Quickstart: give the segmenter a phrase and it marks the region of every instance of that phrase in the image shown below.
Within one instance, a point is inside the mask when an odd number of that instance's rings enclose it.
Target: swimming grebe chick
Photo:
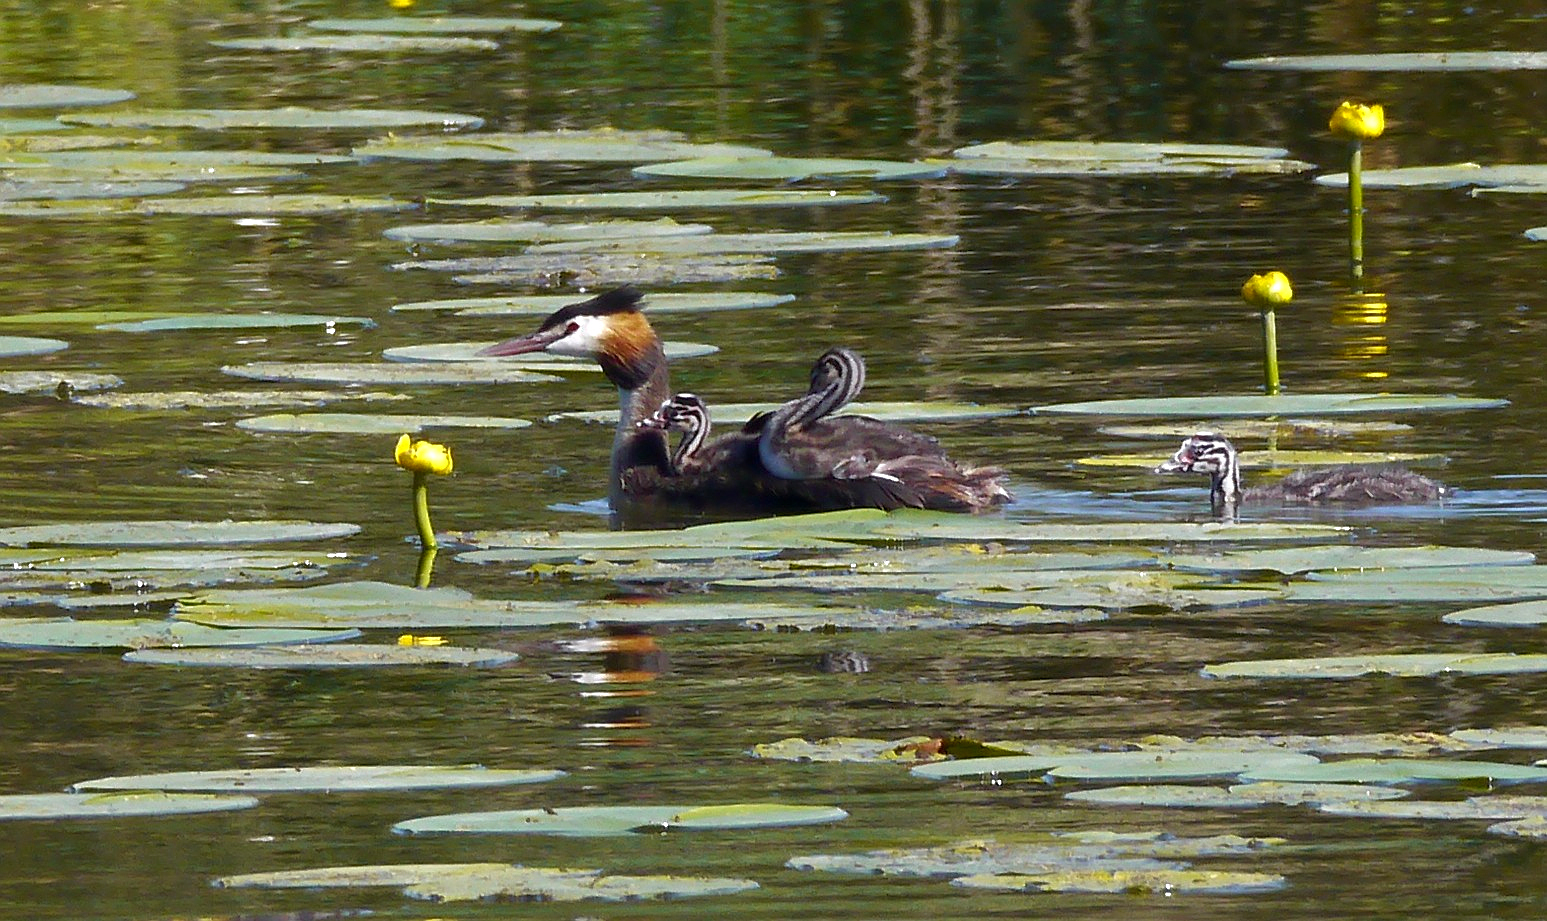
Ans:
[[[653,428],[668,432],[681,432],[682,436],[669,461],[672,475],[680,476],[697,468],[702,462],[698,455],[709,436],[711,425],[707,407],[702,399],[691,393],[683,392],[675,395],[662,403],[653,414],[637,423],[640,427]]]
[[[1263,504],[1394,504],[1436,502],[1448,494],[1448,489],[1442,484],[1399,465],[1350,465],[1300,470],[1271,485],[1243,488],[1238,453],[1232,443],[1221,435],[1206,432],[1187,437],[1171,459],[1154,468],[1156,473],[1207,473],[1211,478],[1211,502],[1216,513],[1231,513],[1243,502]]]

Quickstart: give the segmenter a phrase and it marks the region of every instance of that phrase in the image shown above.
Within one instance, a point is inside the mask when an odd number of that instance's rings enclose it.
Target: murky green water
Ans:
[[[1186,917],[1217,910],[1287,917],[1535,916],[1543,894],[1541,846],[1483,834],[1483,823],[1373,823],[1276,808],[1251,811],[1111,809],[1063,801],[1066,786],[932,784],[892,767],[755,762],[744,750],[782,737],[945,735],[1087,744],[1165,734],[1408,732],[1540,723],[1547,684],[1540,676],[1245,683],[1201,679],[1199,665],[1233,659],[1436,649],[1536,652],[1535,633],[1446,627],[1438,618],[1461,604],[1279,605],[1203,614],[1147,611],[1084,627],[808,635],[711,628],[661,631],[667,665],[649,681],[588,680],[630,666],[563,646],[584,631],[469,632],[451,637],[521,651],[519,664],[495,670],[281,673],[126,666],[113,654],[0,653],[0,793],[49,792],[103,774],[269,765],[425,762],[567,769],[559,783],[491,791],[270,797],[256,810],[203,817],[0,824],[0,901],[14,918],[165,918],[364,908],[389,917],[507,917],[517,908],[409,903],[391,890],[282,893],[209,888],[218,874],[336,864],[495,860],[607,870],[753,877],[762,890],[707,902],[518,907],[531,915],[828,917],[1025,915]],[[1228,57],[1329,51],[1533,48],[1547,27],[1537,3],[1310,4],[529,3],[522,14],[564,20],[565,29],[474,55],[353,56],[219,51],[210,39],[285,33],[307,17],[386,15],[385,3],[0,3],[0,80],[132,88],[145,106],[421,108],[481,115],[497,131],[573,127],[661,128],[798,155],[912,159],[998,138],[1174,140],[1274,145],[1335,172],[1343,147],[1325,135],[1326,113],[1346,95],[1385,102],[1391,126],[1366,152],[1367,167],[1541,160],[1542,73],[1272,74],[1221,70]],[[727,230],[889,230],[960,234],[958,247],[931,252],[780,257],[777,280],[683,289],[749,288],[798,296],[784,308],[656,317],[665,338],[717,344],[721,352],[674,366],[676,385],[730,403],[798,389],[819,350],[841,342],[869,359],[868,398],[1038,404],[1108,397],[1256,392],[1258,319],[1235,293],[1248,274],[1277,267],[1294,277],[1298,297],[1278,320],[1288,390],[1451,392],[1512,400],[1504,411],[1410,417],[1411,433],[1341,443],[1448,455],[1441,475],[1463,491],[1447,512],[1341,516],[1369,543],[1446,543],[1535,551],[1547,502],[1536,446],[1547,410],[1540,388],[1542,247],[1520,235],[1543,222],[1540,196],[1470,197],[1462,191],[1368,192],[1367,259],[1383,311],[1347,292],[1341,194],[1300,176],[1227,179],[954,179],[886,184],[881,206],[676,214]],[[0,219],[0,315],[71,309],[316,313],[371,317],[376,328],[111,333],[79,328],[5,331],[67,338],[69,350],[0,367],[115,372],[130,390],[243,388],[219,368],[256,360],[373,361],[386,347],[504,337],[533,322],[389,312],[394,303],[529,290],[458,287],[440,273],[390,271],[392,262],[499,250],[395,243],[380,234],[394,224],[470,216],[440,207],[425,217]],[[413,579],[407,476],[391,465],[389,436],[247,434],[227,409],[133,414],[20,395],[0,397],[1,526],[101,518],[302,518],[359,522],[363,533],[335,546],[370,560],[339,578]],[[940,881],[842,877],[784,869],[789,856],[1093,828],[1286,836],[1292,847],[1239,864],[1288,876],[1288,888],[1261,895],[1162,897],[967,894]],[[1208,514],[1205,489],[1144,474],[1075,468],[1078,457],[1157,445],[1101,434],[1091,420],[1021,417],[929,427],[961,455],[1007,466],[1021,497],[1010,516],[1063,521],[1198,519]],[[603,496],[608,429],[560,423],[516,431],[435,431],[456,449],[457,475],[431,485],[441,528],[604,528],[605,519],[572,508]],[[393,837],[387,827],[411,816],[484,808],[743,800],[836,803],[853,817],[832,827],[614,838]],[[443,197],[653,188],[621,166],[378,163],[322,168],[280,190]],[[367,411],[542,416],[617,405],[598,379],[559,384],[407,388],[414,401]],[[143,132],[182,146],[345,152],[368,132]],[[435,583],[513,599],[594,597],[608,586],[538,583],[442,557]],[[849,648],[872,657],[866,675],[821,674],[820,653]],[[506,15],[505,5],[467,2],[448,13]]]

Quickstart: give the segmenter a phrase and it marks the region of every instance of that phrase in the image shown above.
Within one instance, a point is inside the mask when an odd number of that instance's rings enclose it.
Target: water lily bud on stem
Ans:
[[[1288,277],[1281,271],[1271,271],[1263,274],[1253,275],[1242,287],[1242,295],[1245,300],[1262,311],[1264,351],[1264,374],[1266,393],[1276,396],[1279,392],[1279,377],[1277,356],[1275,308],[1292,301],[1293,291]]]
[[[423,549],[430,550],[437,546],[429,516],[427,496],[427,480],[429,475],[447,475],[453,471],[453,462],[450,449],[445,446],[424,441],[414,441],[409,435],[403,434],[395,447],[394,456],[397,465],[414,473],[413,488],[415,520]]]
[[[1383,133],[1385,125],[1384,110],[1380,104],[1368,106],[1344,100],[1333,113],[1328,125],[1334,135],[1351,140],[1348,176],[1350,274],[1357,286],[1362,282],[1363,269],[1362,145],[1364,140],[1376,138]]]
[[[1329,127],[1333,134],[1343,138],[1362,141],[1379,137],[1383,132],[1385,125],[1383,106],[1378,104],[1369,106],[1344,100],[1334,111],[1329,121]]]

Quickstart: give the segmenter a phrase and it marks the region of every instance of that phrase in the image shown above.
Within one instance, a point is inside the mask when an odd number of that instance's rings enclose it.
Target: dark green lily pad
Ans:
[[[178,792],[230,792],[263,793],[341,792],[492,787],[546,782],[565,776],[565,771],[532,769],[512,770],[491,770],[479,765],[361,765],[355,766],[280,767],[251,769],[184,771],[100,778],[78,782],[70,786],[72,793],[99,790],[154,790]]]
[[[495,34],[509,32],[549,32],[561,27],[562,23],[553,20],[509,17],[441,16],[406,17],[317,19],[309,21],[307,27],[322,31],[409,34]]]
[[[1255,417],[1281,415],[1448,411],[1496,408],[1508,405],[1508,400],[1459,397],[1451,394],[1292,394],[1288,395],[1220,396],[1119,399],[1057,404],[1033,407],[1032,412],[1038,414],[1150,417]]]
[[[540,353],[491,360],[478,354],[483,349],[494,344],[495,339],[471,342],[437,343],[395,347],[384,350],[383,357],[391,361],[411,363],[463,362],[527,368],[544,371],[593,373],[600,370],[593,360]],[[663,343],[665,355],[671,362],[715,354],[720,350],[717,346],[700,343],[670,341]]]
[[[37,819],[79,819],[179,815],[247,809],[258,805],[259,801],[252,796],[149,792],[123,792],[119,793],[67,793],[0,795],[0,820]]]
[[[1481,653],[1452,652],[1444,653],[1382,654],[1243,661],[1212,664],[1201,669],[1206,678],[1258,678],[1343,679],[1375,674],[1402,677],[1426,677],[1443,674],[1474,675],[1522,674],[1547,671],[1547,654]]]
[[[321,326],[329,328],[346,325],[357,325],[367,328],[376,327],[375,321],[365,317],[301,314],[188,314],[131,321],[102,323],[96,327],[103,330],[140,333],[179,330],[205,330],[271,328],[287,328],[307,326]]]
[[[1364,171],[1361,176],[1364,189],[1416,188],[1441,189],[1469,187],[1485,188],[1490,186],[1509,187],[1532,186],[1547,192],[1547,164],[1514,164],[1487,166],[1468,162],[1456,164]],[[1321,185],[1346,189],[1348,178],[1346,172],[1318,176],[1315,181]]]
[[[353,413],[319,413],[297,414],[284,413],[240,419],[234,424],[247,431],[265,432],[389,435],[403,433],[416,433],[428,428],[480,428],[517,429],[529,427],[532,423],[528,420],[506,417],[444,415],[372,415]]]
[[[596,129],[522,132],[489,132],[448,137],[435,135],[379,138],[354,149],[352,154],[363,159],[384,158],[430,161],[467,159],[491,162],[551,162],[642,163],[654,160],[690,157],[714,157],[759,158],[772,156],[768,150],[737,145],[691,142],[678,132]]]
[[[397,304],[391,308],[393,312],[416,311],[455,311],[460,316],[546,316],[566,305],[577,302],[573,295],[530,295],[447,299]],[[707,292],[703,293],[655,293],[648,296],[646,306],[651,314],[678,312],[707,312],[764,308],[778,306],[794,300],[794,295],[751,292]]]
[[[127,128],[186,128],[202,130],[263,129],[271,128],[298,129],[390,129],[413,128],[470,129],[481,127],[484,121],[481,117],[463,114],[412,110],[354,109],[324,110],[298,106],[264,109],[161,109],[72,114],[60,117],[63,122],[96,127]]]
[[[1296,783],[1262,782],[1233,785],[1227,788],[1190,785],[1130,785],[1075,791],[1065,794],[1067,800],[1093,804],[1174,808],[1253,808],[1268,805],[1317,805],[1328,802],[1384,800],[1406,797],[1410,792],[1397,788],[1344,783]]]
[[[625,245],[649,248],[644,241],[659,237],[702,235],[711,233],[713,228],[707,224],[679,223],[669,218],[661,218],[652,221],[632,220],[615,220],[560,224],[553,224],[537,221],[504,220],[406,225],[387,229],[382,235],[390,239],[411,242],[518,242],[541,243],[568,241],[623,240]]]
[[[1470,608],[1447,614],[1441,619],[1446,623],[1470,626],[1494,626],[1509,627],[1538,626],[1547,623],[1547,600],[1527,601]]]
[[[726,189],[529,195],[499,195],[450,199],[428,198],[431,204],[461,205],[561,211],[652,211],[721,208],[740,209],[799,206],[828,206],[881,203],[888,199],[879,193],[828,190],[786,189]]]
[[[210,392],[188,391],[108,393],[72,396],[72,403],[98,408],[153,412],[192,408],[249,410],[258,406],[321,406],[340,401],[391,402],[412,400],[410,395],[373,391],[333,390],[231,390]]]
[[[554,382],[562,378],[530,372],[491,360],[482,362],[390,363],[322,363],[263,361],[236,366],[223,366],[222,373],[252,380],[307,383],[383,385],[466,384],[496,384]]]
[[[151,199],[141,200],[135,210],[140,213],[158,215],[214,216],[310,215],[361,212],[391,212],[411,210],[419,207],[417,203],[384,197],[317,193],[298,194],[239,194],[215,196]]]
[[[115,388],[123,385],[123,379],[113,374],[73,371],[0,371],[0,392],[11,394],[35,394],[39,395],[56,394],[63,389],[73,392],[95,391]]]
[[[1116,870],[1095,869],[1091,870],[1070,870],[1033,874],[973,875],[954,878],[950,885],[975,890],[1020,892],[1099,893],[1131,895],[1148,894],[1169,896],[1182,893],[1237,894],[1273,891],[1287,886],[1286,878],[1277,874],[1251,872],[1184,869]]]
[[[146,649],[126,653],[124,661],[160,665],[226,667],[269,669],[363,668],[401,666],[443,666],[488,667],[503,665],[516,660],[517,654],[503,650],[466,647],[336,643],[327,645],[263,646],[228,648]]]
[[[890,422],[910,422],[917,423],[980,420],[1019,415],[1022,410],[1007,406],[987,406],[973,403],[888,401],[884,402],[860,402],[849,403],[841,415],[862,415]],[[776,409],[779,403],[717,403],[710,406],[712,420],[718,425],[733,425],[745,422],[754,415]],[[556,412],[545,419],[550,422],[575,420],[612,426],[617,424],[618,410]]]
[[[1166,565],[1177,569],[1220,572],[1266,570],[1287,574],[1315,571],[1346,570],[1366,571],[1419,569],[1431,567],[1529,565],[1535,561],[1534,554],[1527,552],[1439,546],[1402,547],[1364,547],[1353,545],[1332,545],[1289,548],[1254,549],[1200,554],[1176,554],[1166,557]]]
[[[1445,52],[1418,52],[1275,56],[1229,60],[1223,66],[1232,69],[1285,71],[1339,71],[1402,72],[1532,70],[1547,69],[1547,52],[1483,51],[1449,51]]]
[[[1359,464],[1409,463],[1443,460],[1442,455],[1407,452],[1340,451],[1334,450],[1272,450],[1268,451],[1241,451],[1239,457],[1242,467],[1248,469],[1270,469]],[[1101,468],[1123,468],[1152,469],[1171,457],[1170,451],[1163,453],[1111,454],[1084,457],[1074,461],[1077,466]]]
[[[98,88],[73,85],[13,83],[0,85],[0,109],[19,108],[57,108],[106,105],[129,100],[135,98],[135,94],[127,90]]]
[[[392,827],[397,834],[487,833],[510,834],[543,834],[579,837],[606,836],[683,829],[739,829],[781,827],[831,823],[847,818],[848,813],[838,807],[789,805],[774,803],[743,803],[711,806],[605,806],[475,812],[424,817],[400,822]]]
[[[441,36],[399,36],[386,34],[364,35],[324,35],[237,39],[211,41],[212,46],[234,50],[292,52],[317,51],[332,52],[387,53],[459,53],[493,51],[500,47],[496,42],[483,39]]]
[[[326,540],[351,536],[361,530],[358,525],[346,523],[316,523],[300,521],[201,521],[145,520],[141,521],[103,521],[25,526],[0,529],[0,546],[182,546],[187,547],[256,544],[305,540]]]
[[[12,336],[0,336],[0,358],[30,356],[53,353],[68,348],[68,343],[58,339]]]
[[[957,235],[943,234],[842,231],[794,231],[755,233],[715,233],[696,236],[654,236],[625,240],[595,239],[533,245],[527,251],[534,254],[577,253],[625,253],[700,256],[738,253],[785,254],[867,251],[880,252],[948,248],[956,245],[960,239]]]
[[[649,164],[633,168],[634,175],[642,177],[674,177],[777,181],[864,179],[877,181],[940,178],[946,174],[946,167],[937,163],[855,159],[780,157],[767,156],[751,158],[733,155],[702,155],[697,158]]]
[[[1509,763],[1461,760],[1356,758],[1330,762],[1312,762],[1257,765],[1246,772],[1246,780],[1316,783],[1400,784],[1445,781],[1486,781],[1491,784],[1547,781],[1547,768]]]
[[[277,629],[225,629],[175,621],[131,620],[53,621],[41,623],[0,625],[0,647],[18,649],[64,650],[121,648],[136,649],[228,646],[245,646],[342,641],[359,637],[359,630],[326,631]]]
[[[55,201],[78,200],[107,200],[171,194],[186,188],[184,183],[168,181],[134,181],[95,180],[91,181],[40,181],[0,182],[0,201],[31,201],[40,200]]]

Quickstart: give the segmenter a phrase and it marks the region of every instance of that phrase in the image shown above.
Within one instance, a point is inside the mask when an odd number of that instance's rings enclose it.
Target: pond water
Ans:
[[[85,778],[159,771],[339,764],[466,764],[568,771],[554,783],[477,790],[270,794],[251,810],[182,817],[0,822],[0,905],[25,918],[330,917],[698,917],[730,911],[748,917],[1188,916],[1216,911],[1323,918],[1329,906],[1365,917],[1537,917],[1544,894],[1542,845],[1485,833],[1486,823],[1337,818],[1286,805],[1247,810],[1120,807],[1064,799],[1085,783],[921,781],[896,764],[817,764],[753,759],[752,746],[787,738],[944,736],[1110,748],[1152,736],[1446,732],[1541,723],[1547,683],[1540,674],[1298,681],[1205,679],[1203,664],[1246,659],[1425,651],[1537,652],[1539,633],[1446,625],[1440,616],[1475,602],[1276,603],[1191,611],[1150,604],[1088,624],[808,633],[714,625],[654,628],[654,651],[601,653],[595,629],[435,630],[454,642],[521,653],[502,668],[274,671],[135,666],[112,652],[0,651],[0,794],[56,792]],[[884,230],[960,236],[949,249],[778,256],[776,279],[645,286],[651,293],[746,290],[795,296],[779,307],[654,316],[663,338],[719,347],[674,365],[675,384],[725,404],[793,395],[828,344],[853,346],[870,363],[866,399],[1036,405],[1106,398],[1260,393],[1260,321],[1237,291],[1249,274],[1282,268],[1297,290],[1277,319],[1285,391],[1446,393],[1509,400],[1501,410],[1369,417],[1411,427],[1349,436],[1286,434],[1278,445],[1441,454],[1432,472],[1459,490],[1446,507],[1327,513],[1271,509],[1248,519],[1343,524],[1361,546],[1449,545],[1535,552],[1546,515],[1543,276],[1542,197],[1445,190],[1366,191],[1366,286],[1356,293],[1346,277],[1345,197],[1304,175],[979,177],[789,185],[880,191],[882,204],[670,211],[723,232]],[[519,15],[562,20],[556,32],[497,35],[498,51],[383,53],[228,51],[211,41],[299,34],[306,19],[393,14],[381,2],[0,3],[0,81],[131,89],[139,98],[110,108],[416,109],[481,116],[488,130],[657,129],[794,156],[919,160],[995,139],[1166,141],[1276,146],[1330,174],[1346,166],[1325,118],[1347,96],[1386,104],[1388,133],[1365,147],[1366,168],[1541,161],[1543,72],[1305,73],[1224,70],[1231,57],[1347,51],[1534,49],[1547,29],[1539,3],[1024,3],[527,3]],[[0,333],[67,340],[65,351],[0,359],[1,371],[114,373],[128,392],[338,388],[244,381],[220,369],[256,361],[376,362],[386,348],[500,338],[535,328],[537,316],[478,317],[390,308],[433,299],[581,291],[571,286],[455,285],[447,272],[394,270],[400,261],[515,252],[512,244],[409,244],[382,236],[395,225],[499,217],[498,210],[434,204],[420,211],[320,215],[0,217],[0,318],[46,311],[319,315],[368,319],[322,326],[122,332],[81,324],[7,325]],[[358,523],[358,535],[301,545],[352,557],[327,579],[415,580],[408,476],[391,464],[392,435],[250,433],[236,419],[304,409],[250,405],[153,411],[95,407],[49,394],[0,395],[1,526],[116,519],[299,519]],[[439,528],[601,530],[610,429],[544,416],[617,406],[599,375],[573,373],[557,383],[356,387],[408,395],[399,402],[331,402],[326,411],[510,416],[538,422],[529,429],[431,429],[455,450],[456,475],[429,484]],[[790,857],[1094,830],[1283,837],[1287,843],[1241,858],[1201,858],[1199,866],[1282,874],[1282,889],[1244,894],[1104,895],[979,893],[936,880],[787,869]],[[1018,496],[1008,519],[1062,524],[1208,521],[1206,484],[1076,462],[1091,455],[1174,449],[1173,439],[1134,440],[1089,417],[1026,415],[922,426],[961,456],[1005,466]],[[273,891],[211,888],[218,875],[336,865],[478,861],[757,880],[761,889],[709,899],[623,904],[429,904],[383,889]],[[380,195],[402,200],[714,187],[714,180],[635,179],[628,164],[381,160],[302,168],[303,179],[243,179],[213,190]],[[412,817],[482,809],[745,802],[840,805],[851,817],[833,825],[584,838],[504,835],[404,837],[388,829]],[[385,129],[78,129],[178,148],[345,154]],[[490,598],[569,601],[641,590],[609,581],[542,580],[440,554],[433,582]],[[654,590],[694,603],[833,601],[789,590],[740,591],[685,582]],[[876,608],[939,607],[931,595],[872,590],[839,600]],[[867,673],[823,672],[824,652],[868,656]],[[510,16],[509,5],[464,0],[446,14]],[[1418,791],[1437,800],[1484,793],[1476,782]],[[1468,755],[1527,764],[1541,751]],[[107,604],[71,612],[84,619],[124,615]],[[555,222],[622,215],[528,213]],[[49,106],[0,115],[52,118]],[[4,613],[59,615],[46,604]]]

